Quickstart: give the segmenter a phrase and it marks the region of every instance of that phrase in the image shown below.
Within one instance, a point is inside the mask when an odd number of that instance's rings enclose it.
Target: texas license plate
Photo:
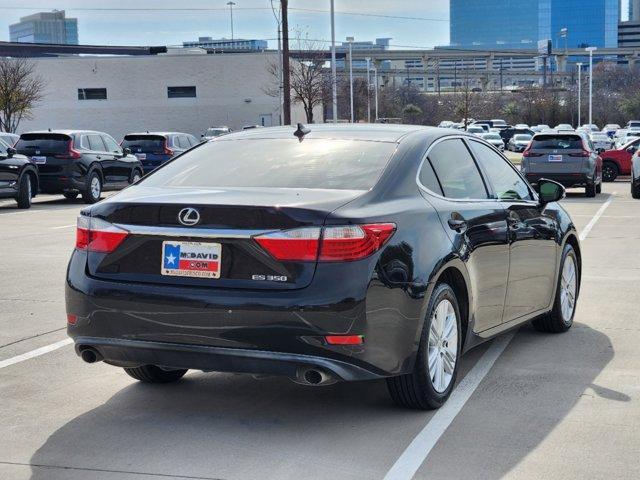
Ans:
[[[36,164],[46,164],[47,158],[44,156],[32,156],[31,159],[32,162]]]
[[[161,274],[171,276],[207,278],[220,278],[221,254],[222,247],[220,243],[186,242],[163,241],[162,249]]]
[[[562,160],[562,155],[549,155],[548,160],[550,162],[561,162]]]

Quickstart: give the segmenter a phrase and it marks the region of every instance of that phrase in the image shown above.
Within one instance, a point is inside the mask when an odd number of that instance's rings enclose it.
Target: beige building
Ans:
[[[267,69],[268,64],[278,61],[275,53],[249,53],[206,55],[200,50],[179,50],[163,55],[151,56],[77,56],[33,59],[37,72],[46,82],[44,97],[33,112],[33,118],[20,123],[20,132],[38,129],[89,129],[107,132],[119,140],[124,134],[134,131],[177,131],[189,133],[199,137],[208,127],[225,125],[237,130],[246,125],[279,125],[281,113],[280,99],[264,93],[276,82]],[[292,122],[304,122],[305,118],[301,105],[293,105],[292,110]],[[322,119],[322,113],[320,109],[315,118]]]

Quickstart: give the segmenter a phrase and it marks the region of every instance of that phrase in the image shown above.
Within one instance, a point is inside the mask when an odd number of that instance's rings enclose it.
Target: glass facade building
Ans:
[[[512,49],[537,49],[538,40],[552,40],[554,48],[582,48],[589,46],[616,48],[617,43],[620,0],[450,0],[450,47],[456,48],[489,50]],[[561,29],[567,29],[566,37],[561,35]]]
[[[78,24],[76,18],[66,18],[65,11],[55,11],[51,12],[41,12],[26,17],[22,17],[18,23],[10,25],[10,42],[36,43],[59,44],[67,44],[76,45],[79,43],[78,34]]]
[[[191,41],[183,42],[183,48],[194,48],[215,49],[227,51],[260,51],[268,49],[268,42],[264,40],[248,39],[214,39],[211,37],[199,37],[198,41]]]

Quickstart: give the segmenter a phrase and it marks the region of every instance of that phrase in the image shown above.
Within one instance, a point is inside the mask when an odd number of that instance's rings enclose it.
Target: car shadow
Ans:
[[[282,378],[255,379],[247,375],[197,373],[189,373],[181,382],[165,385],[132,384],[123,388],[100,406],[71,420],[52,434],[31,458],[30,465],[62,465],[122,472],[142,472],[210,478],[328,478],[381,478],[434,413],[399,409],[389,399],[384,382],[341,383],[325,387],[303,387]],[[577,326],[565,335],[542,335],[524,326],[456,420],[469,423],[472,432],[450,439],[466,459],[478,457],[479,465],[487,464],[487,446],[478,441],[478,437],[496,430],[506,439],[512,430],[526,429],[529,441],[511,446],[491,461],[499,466],[489,478],[499,478],[535,448],[573,408],[586,391],[609,401],[629,401],[627,396],[595,384],[594,380],[614,355],[609,337],[582,324]],[[466,355],[461,366],[468,372],[487,346],[472,350]],[[50,480],[54,474],[52,470],[32,467],[32,480]],[[451,478],[450,457],[440,477],[428,473],[429,478]]]

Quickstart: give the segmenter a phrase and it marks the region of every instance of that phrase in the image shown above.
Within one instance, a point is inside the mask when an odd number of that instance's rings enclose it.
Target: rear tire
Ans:
[[[63,196],[67,199],[69,200],[73,200],[77,198],[78,194],[78,192],[63,192]]]
[[[102,191],[102,184],[99,173],[95,171],[90,172],[87,178],[87,184],[85,188],[82,192],[82,197],[85,203],[92,204],[98,202],[100,198]]]
[[[598,194],[602,193],[602,182],[601,182],[596,185],[596,194]]]
[[[455,385],[461,349],[462,336],[461,332],[460,311],[455,293],[451,287],[443,282],[436,286],[429,303],[422,333],[417,357],[413,372],[408,374],[387,378],[387,386],[392,399],[400,406],[417,409],[436,409],[442,406],[450,395]]]
[[[145,383],[169,383],[177,381],[185,375],[188,369],[170,370],[164,370],[154,365],[146,365],[141,367],[129,368],[124,368],[125,372],[130,376],[135,379]]]
[[[585,188],[585,196],[588,198],[592,198],[596,196],[596,187],[595,182],[594,184],[588,185]]]
[[[539,331],[549,333],[560,333],[565,332],[571,328],[576,309],[580,286],[579,280],[580,276],[580,269],[575,251],[570,244],[566,244],[564,248],[558,276],[558,281],[556,289],[556,295],[552,311],[544,316],[532,321],[533,327]],[[572,266],[568,265],[570,261]]]
[[[619,174],[618,168],[616,164],[610,161],[604,161],[602,169],[602,180],[605,182],[612,182],[616,179]]]
[[[29,173],[24,173],[20,181],[18,196],[16,198],[18,208],[23,209],[29,209],[31,206],[31,201],[33,196],[32,191],[32,186],[31,177]]]
[[[640,183],[634,183],[632,180],[631,185],[631,192],[632,198],[636,199],[640,199]]]

